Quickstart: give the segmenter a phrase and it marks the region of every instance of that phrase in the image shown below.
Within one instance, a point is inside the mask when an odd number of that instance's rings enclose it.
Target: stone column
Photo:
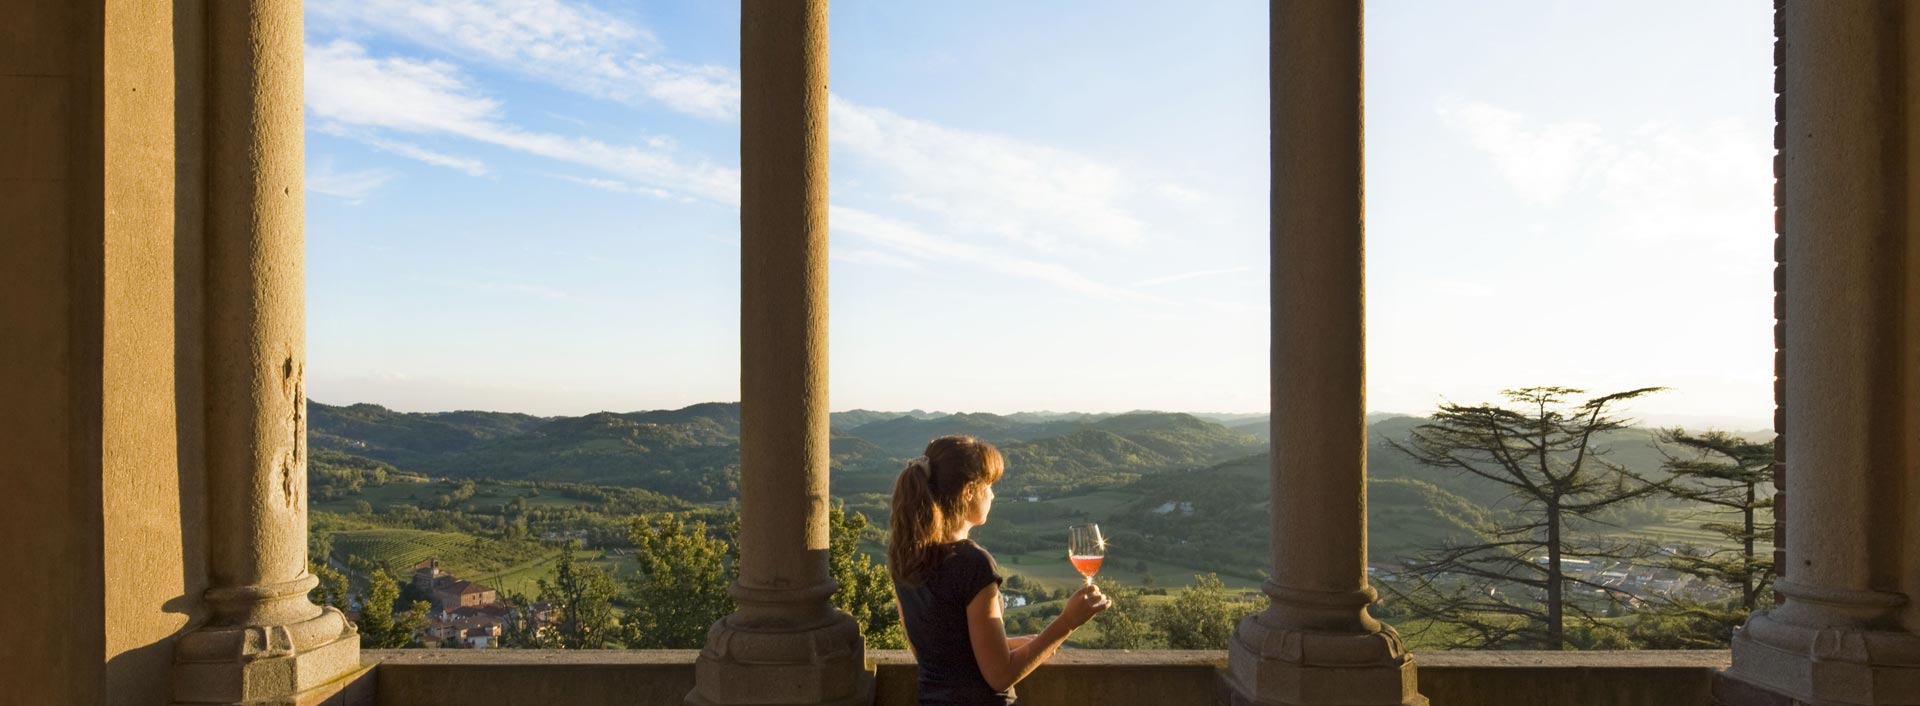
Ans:
[[[1271,25],[1272,255],[1272,573],[1263,587],[1271,606],[1241,621],[1230,645],[1230,676],[1236,704],[1380,706],[1427,703],[1416,691],[1414,663],[1395,631],[1368,616],[1365,609],[1376,597],[1366,578],[1363,113],[1362,98],[1362,3],[1358,0],[1311,2],[1270,2]]]
[[[828,203],[827,162],[828,37],[826,0],[746,0],[742,5],[742,139],[741,502],[740,577],[731,589],[739,610],[716,623],[696,664],[696,686],[686,699],[689,704],[868,704],[873,688],[857,623],[828,602],[836,587],[828,571],[828,504],[827,307]]]
[[[209,531],[209,587],[205,597],[214,617],[178,642],[172,697],[180,703],[308,703],[338,678],[359,670],[357,633],[338,610],[316,606],[306,596],[317,580],[307,572],[306,434],[304,372],[302,6],[298,0],[227,0],[208,4],[209,58],[207,118],[208,195],[206,245],[206,443]]]
[[[1775,584],[1785,603],[1754,614],[1733,640],[1732,684],[1722,688],[1722,703],[1920,704],[1920,645],[1910,598],[1920,571],[1920,550],[1911,541],[1920,492],[1920,420],[1912,414],[1920,365],[1913,355],[1920,329],[1920,246],[1911,215],[1915,155],[1912,71],[1916,13],[1907,3],[1791,0],[1784,6],[1782,230],[1785,280],[1783,372],[1788,509],[1784,576]]]

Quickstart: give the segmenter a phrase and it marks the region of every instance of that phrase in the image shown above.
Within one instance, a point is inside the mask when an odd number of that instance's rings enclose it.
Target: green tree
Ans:
[[[1732,548],[1702,550],[1686,547],[1667,558],[1666,566],[1701,581],[1726,588],[1732,596],[1718,600],[1702,600],[1681,596],[1656,596],[1627,623],[1626,636],[1636,646],[1649,649],[1725,649],[1735,630],[1757,606],[1769,590],[1773,564],[1770,552],[1757,546],[1771,536],[1773,525],[1766,519],[1773,502],[1770,487],[1774,442],[1754,442],[1719,431],[1692,434],[1677,428],[1660,431],[1666,461],[1662,466],[1671,476],[1666,493],[1701,509],[1692,516],[1700,528],[1723,538]]]
[[[1608,459],[1595,438],[1629,426],[1628,420],[1611,413],[1617,404],[1662,390],[1653,386],[1598,396],[1576,404],[1567,402],[1583,390],[1560,387],[1534,387],[1502,391],[1508,406],[1442,404],[1429,422],[1414,429],[1406,442],[1393,444],[1422,465],[1487,481],[1507,491],[1506,509],[1485,541],[1437,546],[1421,567],[1408,573],[1412,588],[1392,588],[1411,615],[1456,627],[1452,646],[1474,648],[1511,646],[1553,650],[1579,646],[1567,636],[1568,617],[1589,628],[1605,617],[1588,602],[1569,600],[1568,587],[1613,605],[1632,597],[1618,589],[1568,573],[1566,559],[1621,560],[1642,558],[1644,550],[1622,543],[1575,537],[1569,526],[1575,521],[1594,521],[1622,504],[1657,493],[1663,487]]]
[[[549,646],[564,649],[593,649],[617,646],[618,626],[611,603],[618,589],[613,577],[594,566],[575,563],[574,555],[577,543],[570,541],[562,548],[553,581],[542,578],[537,582],[540,600],[548,603],[561,615]]]
[[[340,572],[335,570],[322,561],[309,561],[309,570],[318,580],[318,584],[310,591],[309,599],[317,605],[330,606],[345,611],[350,608],[350,590],[348,578]]]
[[[1226,649],[1235,626],[1242,617],[1252,611],[1253,606],[1231,596],[1215,573],[1195,575],[1195,583],[1176,596],[1154,615],[1152,624],[1166,635],[1168,648],[1176,649],[1198,649],[1217,650]]]
[[[907,645],[896,607],[890,576],[883,565],[876,564],[870,556],[858,550],[858,544],[870,525],[868,518],[862,513],[849,513],[836,503],[829,511],[829,567],[831,575],[838,587],[833,602],[855,618],[869,647],[887,649],[904,649]]]
[[[1168,639],[1156,623],[1156,611],[1145,605],[1140,592],[1113,580],[1102,581],[1102,591],[1112,602],[1112,606],[1102,612],[1094,624],[1098,634],[1081,641],[1086,647],[1096,649],[1122,649],[1133,650],[1165,647]]]
[[[1737,592],[1738,607],[1750,613],[1768,589],[1773,567],[1771,553],[1756,546],[1771,537],[1773,526],[1766,517],[1774,502],[1769,487],[1775,452],[1773,440],[1756,443],[1717,430],[1695,435],[1676,427],[1661,431],[1659,441],[1682,449],[1680,454],[1669,453],[1663,468],[1673,477],[1666,490],[1673,497],[1706,506],[1699,527],[1726,539],[1737,548],[1696,555],[1675,556],[1669,565],[1692,576],[1724,585]]]
[[[404,647],[413,641],[417,633],[426,627],[431,605],[416,601],[403,612],[396,611],[400,590],[396,580],[382,568],[367,573],[368,593],[362,602],[359,626],[362,647],[375,649]]]
[[[629,532],[641,573],[630,582],[630,597],[634,607],[628,614],[626,629],[628,646],[640,648],[700,648],[711,626],[735,608],[728,591],[732,578],[729,566],[734,560],[734,551],[728,542],[711,534],[705,522],[685,519],[672,512],[632,519]]]

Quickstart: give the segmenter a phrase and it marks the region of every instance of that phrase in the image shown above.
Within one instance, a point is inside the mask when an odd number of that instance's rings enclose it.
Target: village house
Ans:
[[[495,603],[497,599],[497,591],[491,587],[458,578],[440,571],[437,558],[429,557],[414,565],[412,585],[423,595],[428,596],[435,608],[442,611],[465,607],[483,606]]]

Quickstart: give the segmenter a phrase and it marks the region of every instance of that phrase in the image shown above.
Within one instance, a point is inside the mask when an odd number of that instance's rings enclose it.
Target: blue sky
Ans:
[[[915,3],[839,0],[831,6],[832,406],[836,409],[1264,411],[1268,401],[1266,3],[1126,1]],[[478,408],[561,415],[738,399],[738,12],[736,2],[586,2],[574,0],[309,0],[307,25],[308,315],[312,396],[327,403],[373,401],[406,410]],[[1652,384],[1677,388],[1634,408],[1652,420],[1763,426],[1771,407],[1770,9],[1747,2],[1373,2],[1367,14],[1369,409],[1420,413],[1442,399],[1481,402],[1503,387],[1558,383],[1604,390]]]

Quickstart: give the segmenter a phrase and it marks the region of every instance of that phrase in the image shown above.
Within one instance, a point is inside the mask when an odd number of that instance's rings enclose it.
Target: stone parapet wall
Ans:
[[[693,684],[695,650],[548,651],[544,650],[390,650],[362,652],[375,669],[378,706],[485,706],[544,703],[578,706],[680,706]],[[1419,685],[1435,706],[1707,706],[1714,675],[1730,663],[1727,651],[1635,651],[1631,652],[1420,652]],[[1101,706],[1214,706],[1226,703],[1225,651],[1082,651],[1066,650],[1019,685],[1026,706],[1097,704]],[[867,657],[876,670],[875,706],[912,706],[915,669],[910,653],[894,650],[872,650]]]

